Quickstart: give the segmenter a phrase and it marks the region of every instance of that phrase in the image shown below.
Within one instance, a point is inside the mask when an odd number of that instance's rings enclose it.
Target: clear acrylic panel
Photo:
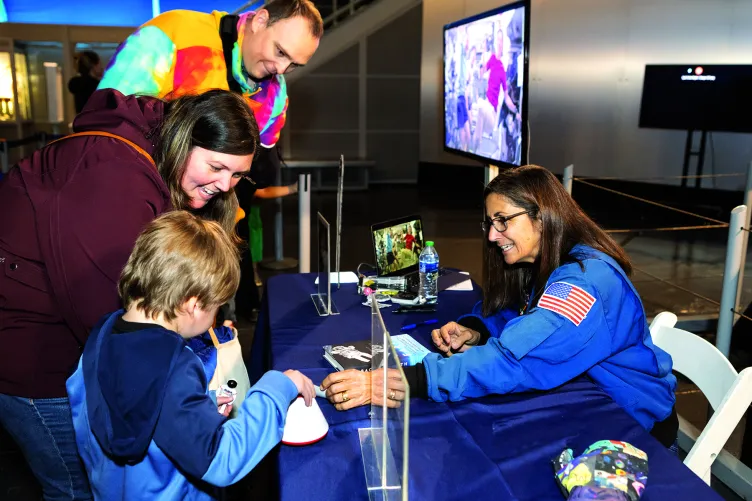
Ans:
[[[371,397],[370,428],[359,429],[362,456],[370,501],[408,500],[408,473],[409,455],[408,450],[410,393],[406,378],[390,336],[386,329],[376,301],[372,301],[372,393]]]
[[[322,316],[334,315],[339,313],[332,299],[331,290],[330,233],[330,225],[321,213],[317,211],[317,294],[310,294],[319,315]]]

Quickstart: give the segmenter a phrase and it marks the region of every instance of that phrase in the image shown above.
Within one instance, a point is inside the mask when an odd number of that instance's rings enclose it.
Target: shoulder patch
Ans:
[[[568,319],[577,326],[584,320],[596,301],[596,298],[580,287],[564,282],[554,282],[548,286],[539,300],[537,306],[554,312]]]

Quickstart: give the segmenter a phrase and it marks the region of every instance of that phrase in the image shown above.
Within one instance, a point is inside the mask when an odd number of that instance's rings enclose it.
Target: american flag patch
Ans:
[[[548,286],[538,302],[539,307],[555,312],[563,316],[578,326],[584,320],[596,301],[594,297],[581,288],[564,282],[556,282]]]

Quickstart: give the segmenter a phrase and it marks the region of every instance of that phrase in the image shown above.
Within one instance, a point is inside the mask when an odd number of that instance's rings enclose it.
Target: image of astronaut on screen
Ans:
[[[375,239],[377,264],[380,271],[385,274],[404,269],[417,264],[420,253],[424,246],[423,232],[420,221],[411,221],[375,231]]]
[[[519,8],[449,29],[445,33],[445,73],[444,77],[445,129],[445,143],[448,147],[490,159],[517,165],[521,164],[522,146],[522,123],[521,110],[523,85],[524,35],[524,8]]]

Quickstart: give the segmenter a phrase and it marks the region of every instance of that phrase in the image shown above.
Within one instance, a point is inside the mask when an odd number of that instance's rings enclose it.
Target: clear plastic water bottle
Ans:
[[[419,257],[419,299],[420,303],[436,303],[438,296],[439,258],[437,251],[435,249],[433,241],[427,241]]]

